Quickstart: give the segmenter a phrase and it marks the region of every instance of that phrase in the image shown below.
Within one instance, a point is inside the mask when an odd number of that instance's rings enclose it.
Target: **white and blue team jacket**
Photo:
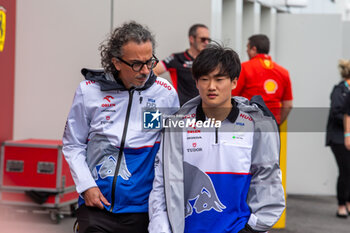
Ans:
[[[232,101],[234,106],[226,119],[221,123],[221,127],[200,128],[190,129],[166,128],[162,138],[161,146],[156,159],[155,177],[149,203],[149,212],[150,218],[149,233],[178,233],[189,232],[220,233],[224,232],[237,233],[247,224],[256,231],[264,232],[270,229],[279,218],[285,208],[284,193],[281,181],[281,172],[279,166],[279,137],[276,122],[270,117],[264,116],[263,112],[256,104],[250,105],[248,99],[235,97]],[[192,118],[198,121],[205,121],[206,119],[200,103],[200,98],[195,98],[184,105],[178,113],[179,117],[185,121]]]
[[[143,88],[127,90],[119,80],[115,80],[112,74],[106,73],[99,70],[91,70],[83,69],[82,72],[87,80],[81,82],[76,91],[73,103],[67,120],[63,138],[63,152],[68,163],[79,194],[92,187],[98,186],[104,196],[110,202],[112,206],[104,206],[106,210],[115,213],[148,212],[148,199],[154,176],[154,160],[160,144],[160,129],[144,129],[144,124],[143,114],[144,108],[151,109],[162,109],[170,114],[176,111],[179,107],[179,100],[176,92],[170,83],[164,79],[157,77],[151,72],[146,83]],[[79,205],[83,204],[84,200],[80,196]],[[119,167],[118,173],[115,168]]]
[[[184,173],[185,220],[185,232],[237,232],[237,229],[242,229],[248,221],[250,214],[249,206],[246,202],[247,195],[251,178],[250,167],[250,159],[253,143],[253,139],[254,125],[251,117],[247,114],[241,111],[235,106],[229,115],[226,120],[222,121],[220,128],[203,129],[187,130],[183,133]],[[206,121],[206,118],[200,105],[197,108],[190,111],[190,120],[193,116],[196,120]]]

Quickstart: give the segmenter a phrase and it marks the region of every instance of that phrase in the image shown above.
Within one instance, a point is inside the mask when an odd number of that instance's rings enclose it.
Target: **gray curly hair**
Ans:
[[[105,72],[116,73],[117,71],[115,67],[112,62],[113,57],[122,57],[122,47],[131,40],[137,43],[137,44],[144,43],[148,41],[152,42],[153,54],[155,49],[155,42],[154,35],[150,32],[148,28],[134,21],[129,22],[125,23],[120,27],[115,28],[113,32],[110,34],[109,38],[102,43],[99,48],[101,56],[101,62],[103,69],[104,67]]]

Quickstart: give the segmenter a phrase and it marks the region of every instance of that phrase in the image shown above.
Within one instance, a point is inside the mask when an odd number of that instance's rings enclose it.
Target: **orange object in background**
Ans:
[[[288,120],[286,120],[279,126],[280,128],[280,167],[282,174],[282,184],[284,189],[285,197],[286,202],[287,202],[286,186],[286,182],[287,156],[287,126]],[[274,226],[273,228],[285,228],[286,226],[286,210],[288,207],[287,203],[286,203],[286,207],[282,214],[282,215],[279,220]]]

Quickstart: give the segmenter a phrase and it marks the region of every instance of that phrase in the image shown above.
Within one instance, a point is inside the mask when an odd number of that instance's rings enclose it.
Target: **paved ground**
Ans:
[[[286,229],[274,229],[269,232],[272,233],[350,233],[350,217],[347,219],[340,219],[335,217],[336,207],[336,201],[335,197],[323,196],[303,196],[289,195],[287,201],[287,214]],[[47,212],[21,212],[5,209],[0,209],[0,233],[71,233],[73,224],[75,219],[66,215],[59,224],[53,223]]]
[[[286,229],[274,229],[269,232],[272,233],[350,233],[350,217],[347,219],[340,219],[335,217],[337,206],[337,202],[335,196],[299,196],[289,195],[287,199],[287,206]]]
[[[76,219],[69,216],[67,210],[67,215],[63,215],[63,219],[58,224],[51,220],[50,215],[48,211],[35,211],[19,209],[15,210],[6,208],[2,208],[0,211],[0,232],[3,233],[72,233],[73,225]]]

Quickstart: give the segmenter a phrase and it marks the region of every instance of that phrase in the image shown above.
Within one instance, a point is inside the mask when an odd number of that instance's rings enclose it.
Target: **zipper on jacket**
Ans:
[[[112,212],[114,207],[115,199],[115,192],[118,174],[119,174],[120,165],[123,154],[123,153],[125,142],[127,131],[129,120],[133,97],[134,90],[129,90],[129,99],[126,116],[124,126],[120,148],[118,156],[118,158],[114,175],[113,179],[112,188],[112,194],[111,199],[112,197],[110,212]]]
[[[143,98],[141,95],[141,91],[138,91],[140,97],[139,98],[140,104],[142,104]]]
[[[165,182],[164,173],[165,175],[164,160],[164,154],[165,156],[164,150],[164,146],[163,144],[161,148],[160,148],[162,151],[162,165],[163,175],[163,179],[164,195],[165,205],[167,209],[168,210],[170,209],[167,206],[167,197],[166,197],[167,195],[165,189],[166,185]],[[174,232],[173,225],[172,227],[172,222],[170,222],[169,211],[166,211],[167,212],[167,216],[168,220],[171,230],[171,232]],[[165,140],[165,131],[163,128],[162,137],[162,142],[166,141]]]
[[[215,144],[218,144],[218,127],[215,127]]]

